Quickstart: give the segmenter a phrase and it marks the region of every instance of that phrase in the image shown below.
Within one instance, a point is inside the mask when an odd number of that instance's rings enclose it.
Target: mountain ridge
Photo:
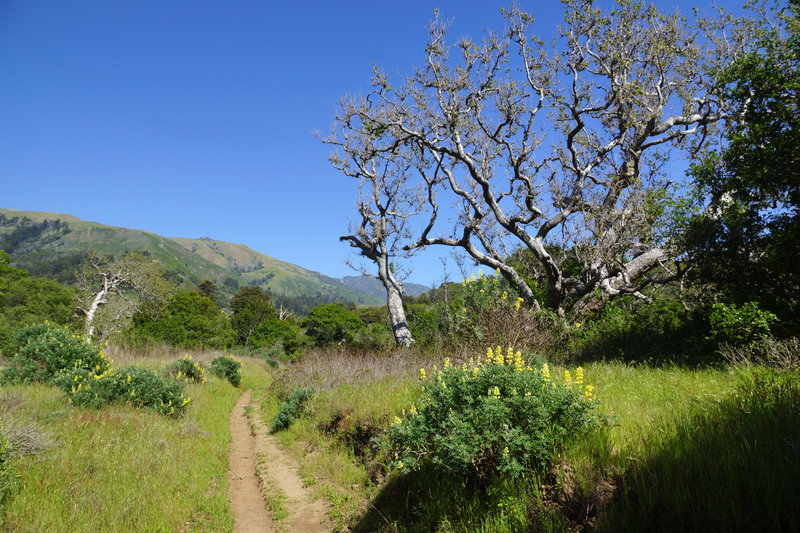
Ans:
[[[70,214],[19,210],[0,208],[0,245],[11,255],[13,264],[37,274],[68,282],[66,270],[77,265],[89,250],[120,255],[128,251],[146,253],[161,263],[169,277],[181,285],[187,286],[206,279],[215,282],[225,296],[229,297],[242,286],[251,285],[262,287],[277,299],[330,302],[335,301],[353,302],[357,305],[383,305],[383,299],[350,287],[336,279],[253,250],[246,245],[217,240],[209,237],[192,238],[180,237],[167,237],[143,230],[111,226],[81,219]]]

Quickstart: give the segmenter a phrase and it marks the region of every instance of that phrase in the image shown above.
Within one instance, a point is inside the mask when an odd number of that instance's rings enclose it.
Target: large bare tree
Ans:
[[[395,262],[399,257],[409,255],[400,248],[410,237],[407,221],[420,212],[423,201],[417,189],[409,184],[409,173],[414,168],[406,162],[409,154],[402,153],[410,147],[395,143],[390,139],[388,144],[381,143],[382,137],[376,133],[369,122],[348,128],[335,130],[325,141],[339,148],[342,153],[333,153],[330,158],[333,165],[347,175],[359,180],[357,209],[360,220],[350,228],[350,234],[343,236],[339,239],[348,242],[359,254],[375,263],[378,276],[386,291],[388,312],[396,345],[408,348],[414,341],[407,322],[402,300],[403,287],[395,268]],[[347,124],[352,117],[338,114],[334,124]],[[356,269],[368,275],[367,268],[350,263]],[[347,112],[348,106],[342,105],[343,112]],[[359,146],[358,150],[351,150],[350,146]]]
[[[565,19],[551,45],[531,34],[532,17],[514,7],[506,12],[507,26],[502,33],[489,33],[479,42],[463,39],[451,45],[447,39],[447,24],[436,18],[431,24],[425,64],[410,77],[395,84],[377,71],[367,96],[345,100],[333,126],[341,150],[352,158],[370,161],[376,170],[401,157],[408,187],[421,185],[426,192],[425,220],[407,250],[436,245],[462,248],[478,263],[500,271],[531,306],[538,307],[535,288],[509,260],[512,251],[524,248],[535,260],[534,276],[544,287],[543,305],[561,312],[599,293],[605,297],[629,293],[645,298],[640,292],[652,273],[669,260],[668,240],[658,228],[674,177],[666,173],[676,152],[693,154],[705,144],[715,124],[725,118],[725,108],[712,73],[737,56],[751,38],[746,25],[720,15],[713,21],[663,14],[650,4],[621,0],[605,12],[589,0],[564,1]],[[565,272],[565,251],[570,251],[572,272]]]
[[[107,311],[101,322],[100,340],[103,340],[127,326],[134,313],[144,305],[157,306],[159,302],[165,301],[175,290],[173,284],[162,277],[162,269],[157,261],[137,253],[127,253],[116,259],[109,255],[102,255],[91,253],[78,273],[79,300],[77,310],[85,316],[84,334],[87,341],[91,341],[95,336],[98,322],[98,314],[103,308]]]

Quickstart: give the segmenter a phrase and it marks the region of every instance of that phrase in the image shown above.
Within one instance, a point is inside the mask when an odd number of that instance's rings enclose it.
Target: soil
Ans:
[[[230,416],[232,438],[230,456],[230,469],[228,476],[235,532],[276,532],[280,530],[307,533],[323,533],[331,530],[326,513],[328,507],[325,502],[314,499],[310,490],[303,485],[296,462],[278,446],[277,440],[269,434],[261,420],[257,405],[251,405],[252,390],[243,393]],[[289,516],[280,521],[280,525],[273,521],[266,504],[264,490],[279,490],[287,497],[284,504]],[[250,420],[245,410],[248,405],[254,410],[254,416]]]

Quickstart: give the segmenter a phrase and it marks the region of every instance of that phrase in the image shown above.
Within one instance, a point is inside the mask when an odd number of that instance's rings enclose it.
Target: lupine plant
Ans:
[[[583,370],[578,368],[574,379],[567,371],[564,382],[553,379],[548,364],[529,366],[521,354],[509,348],[505,353],[498,347],[488,349],[485,360],[480,357],[458,367],[452,366],[448,357],[440,371],[435,368],[430,376],[421,368],[422,393],[419,399],[402,418],[396,417],[387,434],[385,445],[390,455],[392,467],[405,473],[429,465],[440,472],[489,482],[500,475],[511,479],[519,477],[530,469],[542,473],[550,466],[555,455],[569,439],[580,437],[598,427],[603,418],[595,412],[592,386],[584,384]]]

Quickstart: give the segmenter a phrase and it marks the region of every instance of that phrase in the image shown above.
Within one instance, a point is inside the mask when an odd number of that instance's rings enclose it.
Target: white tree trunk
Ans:
[[[107,303],[108,289],[108,284],[104,282],[104,286],[102,290],[96,294],[89,308],[86,312],[85,337],[86,341],[90,342],[94,333],[94,318],[99,308],[103,305]]]
[[[383,255],[378,258],[379,276],[387,292],[387,306],[389,313],[392,326],[392,330],[397,346],[408,348],[414,341],[410,330],[408,326],[403,306],[402,297],[402,284],[396,280],[389,266],[387,257]]]

